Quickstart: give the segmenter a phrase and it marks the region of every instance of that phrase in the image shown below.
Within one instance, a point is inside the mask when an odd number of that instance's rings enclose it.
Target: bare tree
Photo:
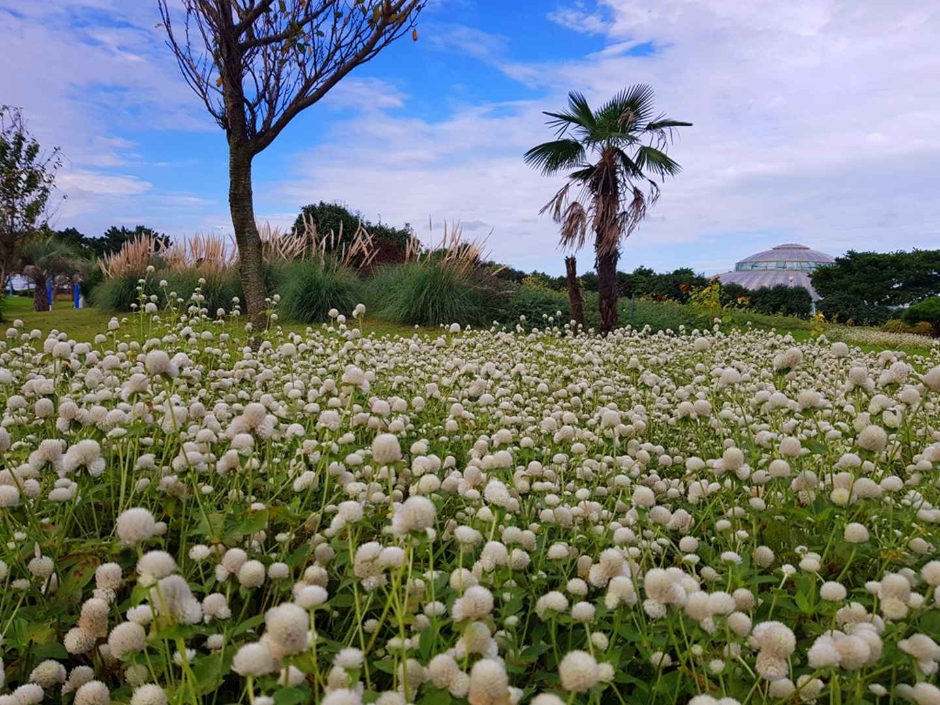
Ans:
[[[351,70],[375,57],[382,49],[410,31],[416,41],[415,23],[427,0],[180,0],[185,11],[182,34],[173,27],[173,0],[158,0],[164,28],[183,77],[227,135],[229,150],[229,204],[240,260],[240,269],[249,316],[254,324],[264,324],[266,293],[262,272],[262,247],[254,216],[251,174],[253,158],[271,144],[295,116],[324,97]]]

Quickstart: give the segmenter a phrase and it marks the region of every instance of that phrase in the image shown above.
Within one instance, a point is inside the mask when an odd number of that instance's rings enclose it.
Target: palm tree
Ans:
[[[50,303],[47,292],[47,284],[50,280],[55,284],[64,279],[70,279],[86,270],[88,264],[73,245],[55,236],[46,235],[33,238],[24,244],[21,251],[21,272],[34,286],[34,310],[39,311],[49,311]]]
[[[549,177],[567,171],[568,182],[540,212],[551,211],[555,221],[561,224],[561,246],[577,250],[585,245],[589,229],[593,232],[599,288],[601,332],[607,334],[618,325],[616,274],[620,242],[636,229],[648,210],[659,199],[659,182],[680,172],[680,166],[665,153],[675,128],[692,125],[654,114],[654,92],[648,85],[635,85],[622,91],[595,112],[581,93],[570,92],[567,110],[557,113],[546,112],[549,125],[556,129],[556,139],[536,146],[525,154],[525,162]],[[572,198],[572,185],[581,188]]]

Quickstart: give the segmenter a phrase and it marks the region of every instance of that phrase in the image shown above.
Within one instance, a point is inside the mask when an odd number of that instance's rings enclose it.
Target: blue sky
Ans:
[[[940,15],[932,4],[912,1],[764,0],[661,0],[655,4],[618,0],[435,0],[419,20],[419,41],[403,40],[354,73],[319,104],[302,114],[255,163],[256,214],[274,224],[288,225],[303,203],[339,199],[372,219],[413,224],[426,240],[440,234],[440,222],[460,220],[471,237],[485,237],[493,256],[521,268],[562,272],[556,226],[537,212],[561,184],[525,168],[521,156],[528,147],[551,136],[541,112],[563,106],[567,91],[577,88],[597,104],[630,83],[651,83],[664,113],[693,122],[670,149],[685,171],[665,186],[659,206],[624,246],[623,269],[645,264],[662,270],[686,265],[705,272],[720,272],[748,253],[793,240],[835,254],[853,248],[881,250],[937,246],[940,223],[935,174],[940,173],[940,93],[932,89],[940,69]],[[0,102],[22,106],[42,143],[61,146],[69,160],[58,183],[67,196],[55,223],[96,235],[112,224],[143,223],[181,238],[195,232],[229,232],[225,139],[183,82],[161,36],[156,0],[0,0],[0,28],[6,60],[0,72]],[[581,269],[591,266],[591,252],[582,252]]]

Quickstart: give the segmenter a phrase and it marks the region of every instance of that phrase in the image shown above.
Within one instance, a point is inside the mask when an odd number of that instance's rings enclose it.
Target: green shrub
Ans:
[[[139,303],[139,296],[138,287],[139,277],[133,274],[129,274],[117,278],[104,280],[90,292],[90,300],[94,307],[106,310],[120,312],[128,312],[136,309],[133,307]],[[146,295],[156,294],[159,298],[159,304],[161,308],[165,303],[164,294],[159,287],[157,279],[151,274],[145,279],[144,290]]]
[[[854,295],[843,293],[834,293],[826,296],[817,305],[818,310],[830,321],[848,324],[859,325],[878,326],[882,325],[890,318],[891,310],[886,306],[868,303]]]
[[[702,329],[711,326],[711,316],[690,306],[671,301],[656,301],[644,299],[636,299],[636,310],[632,311],[632,301],[624,299],[620,301],[620,326],[630,325],[638,330],[648,326],[654,331],[667,330],[678,332],[680,326],[684,326],[689,330],[696,328]]]
[[[525,316],[527,327],[544,327],[546,317],[551,317],[555,319],[554,324],[561,326],[565,325],[570,320],[570,309],[567,295],[544,287],[523,285],[511,289],[509,295],[500,300],[494,319],[508,325],[514,325],[519,322],[521,317]],[[562,315],[560,320],[556,314],[560,311]]]
[[[748,307],[750,300],[751,291],[739,284],[733,283],[721,284],[719,299],[722,307]]]
[[[809,316],[812,308],[812,298],[809,292],[801,287],[792,287],[781,284],[773,287],[763,287],[751,292],[749,297],[750,307],[756,312],[768,315],[779,315],[805,318]]]
[[[204,298],[201,305],[208,310],[210,316],[215,316],[216,311],[221,308],[227,312],[232,309],[234,296],[244,301],[243,291],[240,278],[236,270],[232,269],[227,269],[216,273],[201,273],[197,270],[190,270],[179,272],[158,272],[153,276],[158,279],[164,279],[168,282],[164,293],[166,297],[170,292],[174,292],[187,303],[198,286]],[[202,284],[198,283],[201,278],[205,280]],[[161,304],[165,303],[164,299]]]
[[[912,324],[927,323],[931,325],[933,335],[940,331],[940,296],[936,296],[924,300],[911,306],[904,311],[903,317],[905,321]]]
[[[381,318],[394,322],[411,325],[436,326],[455,322],[464,325],[485,325],[491,321],[502,304],[496,300],[506,294],[499,289],[491,276],[480,275],[438,259],[428,259],[420,261],[382,267],[367,285],[366,300],[368,308]]]
[[[104,278],[102,270],[97,266],[92,266],[89,270],[83,277],[80,286],[81,295],[90,300],[91,293],[97,286],[101,284]]]
[[[911,333],[913,329],[913,326],[901,319],[893,318],[886,321],[881,330],[892,333]]]
[[[359,281],[353,272],[328,258],[325,262],[311,261],[300,261],[289,264],[277,270],[274,275],[275,287],[281,298],[278,309],[286,319],[302,323],[313,323],[327,320],[329,310],[333,308],[349,316],[358,302]]]

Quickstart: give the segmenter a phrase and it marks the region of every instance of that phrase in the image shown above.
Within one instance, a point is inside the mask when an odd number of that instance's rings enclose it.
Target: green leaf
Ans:
[[[215,539],[221,538],[225,524],[225,515],[222,513],[211,513],[207,516],[201,513],[200,518],[196,528],[193,533],[196,536],[204,536]]]
[[[64,646],[57,642],[40,645],[31,649],[31,652],[39,659],[68,659],[69,655]]]
[[[276,705],[296,705],[300,703],[309,701],[310,697],[310,690],[303,686],[278,690],[275,696],[275,701]]]
[[[264,529],[268,522],[268,518],[269,514],[267,509],[250,513],[243,518],[230,524],[227,528],[226,536],[234,535],[254,534]]]
[[[264,622],[264,614],[256,615],[243,621],[233,630],[232,635],[234,637],[243,634]]]
[[[223,670],[223,658],[221,654],[211,654],[208,656],[197,660],[193,667],[193,672],[200,687],[201,692],[205,693],[214,691],[222,681],[224,675]]]
[[[418,705],[448,705],[453,702],[453,699],[447,690],[431,689],[426,689],[421,699],[417,701]]]
[[[423,661],[427,662],[433,654],[432,650],[439,632],[439,625],[433,624],[421,631],[419,642],[419,652]]]

